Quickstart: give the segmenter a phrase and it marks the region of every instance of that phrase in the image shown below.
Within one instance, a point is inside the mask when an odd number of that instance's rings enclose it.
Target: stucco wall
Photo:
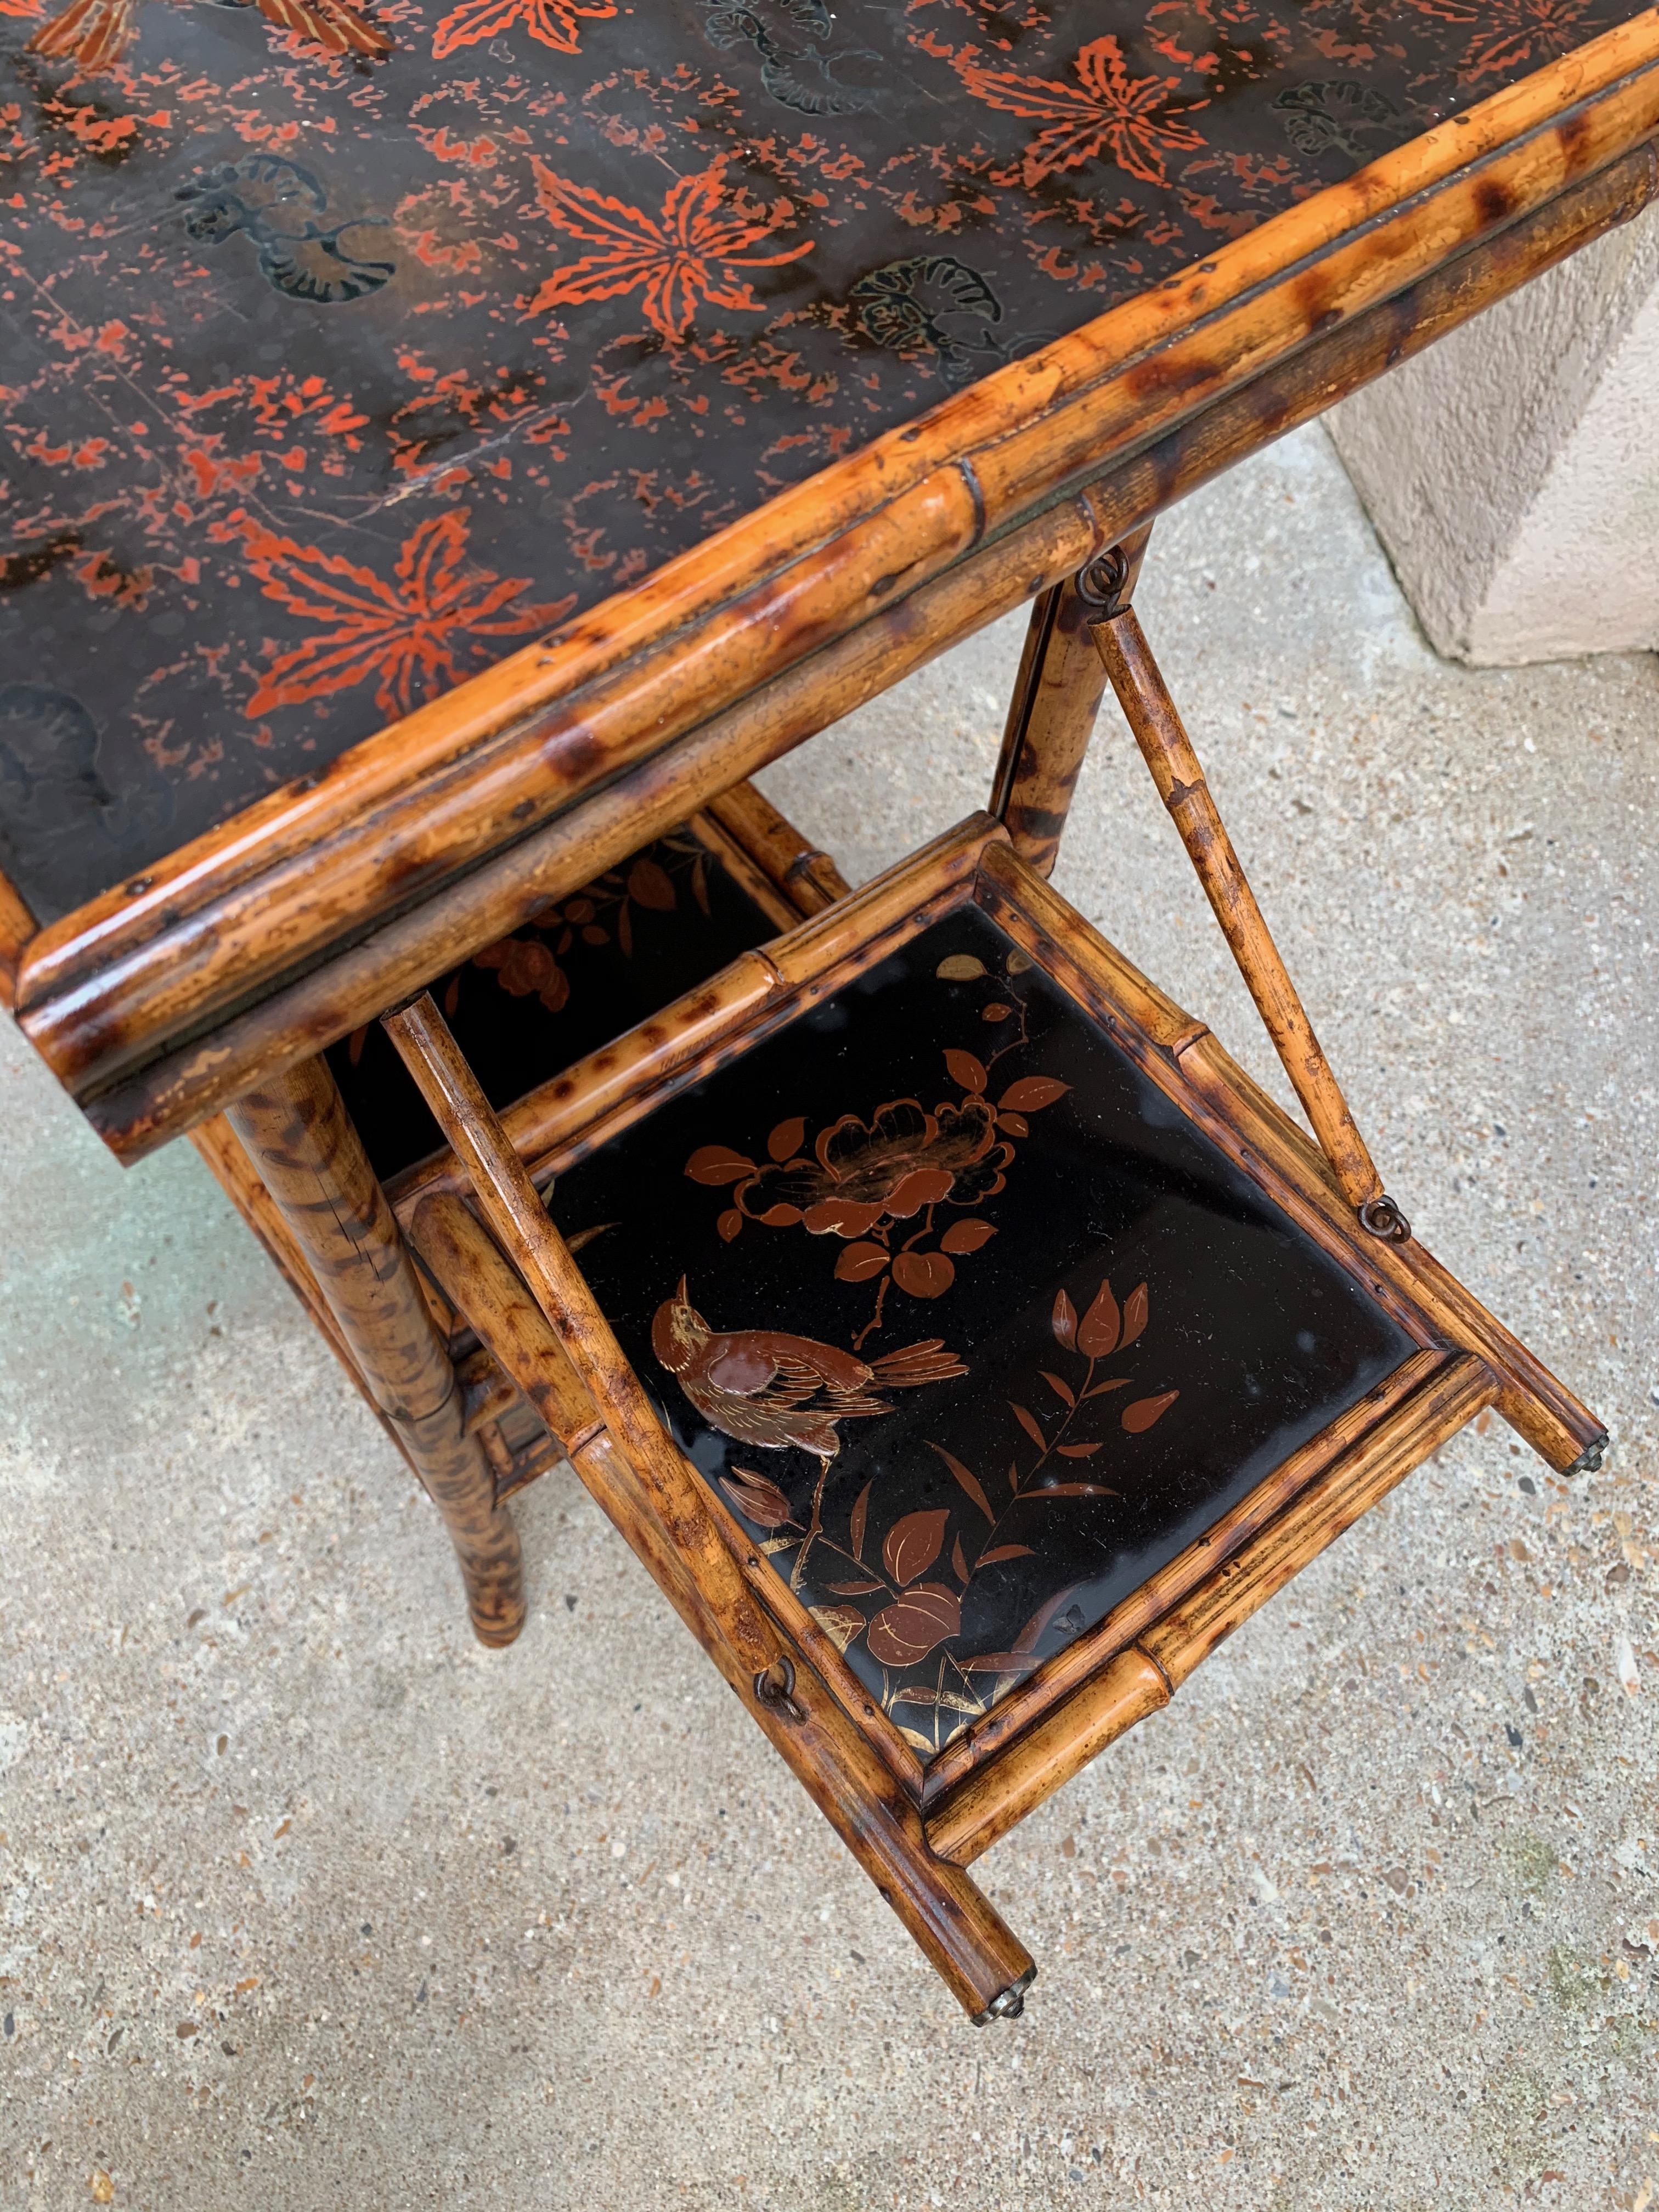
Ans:
[[[1328,419],[1334,440],[1430,638],[1441,653],[1481,665],[1510,665],[1592,652],[1659,647],[1659,221],[1654,208],[1335,409]]]

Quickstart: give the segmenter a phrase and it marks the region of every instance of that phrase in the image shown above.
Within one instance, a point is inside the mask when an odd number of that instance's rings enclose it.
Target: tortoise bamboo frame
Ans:
[[[1421,1249],[1384,1191],[1245,879],[1129,603],[1150,524],[1162,508],[1637,212],[1659,191],[1659,11],[1649,9],[1243,235],[1206,260],[864,447],[612,599],[44,929],[0,878],[0,994],[112,1151],[129,1160],[189,1131],[440,1506],[483,1640],[508,1643],[524,1616],[522,1568],[504,1500],[565,1455],[974,2020],[1017,2013],[1035,1966],[963,1869],[1114,1738],[1166,1701],[1218,1642],[1447,1438],[1491,1405],[1559,1471],[1594,1462],[1598,1421]],[[1389,1374],[1064,1649],[1042,1662],[925,1764],[665,1429],[543,1200],[553,1180],[944,916],[973,906],[991,918],[1166,1098],[1391,1318],[1413,1349]],[[457,1049],[427,986],[658,836],[685,825],[784,933],[497,1114]],[[991,808],[854,896],[744,779],[994,618],[1035,601]],[[1313,1145],[1220,1048],[1059,899],[1047,884],[1097,709],[1109,684],[1126,714],[1319,1140]],[[448,1143],[381,1188],[320,1054],[380,1015]]]

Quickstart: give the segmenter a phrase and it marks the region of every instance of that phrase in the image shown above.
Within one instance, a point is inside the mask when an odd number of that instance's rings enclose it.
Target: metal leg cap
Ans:
[[[973,2017],[972,2025],[982,2028],[996,2019],[1014,2019],[1022,2015],[1025,1994],[1036,1977],[1037,1969],[1034,1964],[1016,1981],[994,1996],[982,2012]]]
[[[1610,1437],[1604,1431],[1564,1471],[1560,1479],[1570,1480],[1578,1475],[1599,1471],[1610,1445]]]

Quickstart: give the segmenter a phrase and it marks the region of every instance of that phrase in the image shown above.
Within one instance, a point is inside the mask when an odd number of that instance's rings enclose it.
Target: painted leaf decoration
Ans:
[[[1074,1407],[1076,1403],[1075,1395],[1070,1386],[1060,1376],[1048,1370],[1039,1370],[1044,1380],[1049,1383],[1064,1404],[1069,1407]]]
[[[771,1132],[767,1141],[768,1156],[775,1163],[786,1162],[799,1152],[805,1137],[805,1123],[804,1117],[791,1117],[779,1123]]]
[[[956,1048],[947,1048],[944,1055],[951,1080],[973,1095],[984,1091],[988,1079],[987,1071],[978,1059],[969,1053]]]
[[[999,1023],[1011,1018],[1013,1009],[1003,1002],[993,1001],[981,1009],[981,1018],[988,1023]]]
[[[941,1252],[930,1253],[909,1251],[899,1253],[892,1265],[892,1279],[910,1296],[931,1299],[943,1294],[955,1279],[955,1264]]]
[[[810,1233],[816,1235],[837,1234],[847,1239],[863,1237],[880,1221],[884,1209],[882,1204],[857,1201],[840,1195],[817,1202],[802,1212],[793,1207],[776,1206],[761,1218],[769,1221],[776,1215],[781,1225],[800,1219]]]
[[[967,1255],[981,1249],[998,1233],[992,1224],[975,1219],[964,1219],[953,1223],[940,1239],[940,1249],[945,1252],[957,1256]]]
[[[1048,1598],[1027,1623],[1015,1640],[1013,1650],[1018,1654],[1032,1651],[1053,1619],[1077,1593],[1078,1585],[1066,1587]]]
[[[1017,1544],[1007,1544],[994,1547],[981,1553],[977,1565],[982,1566],[1019,1557],[1034,1555],[1032,1547]]]
[[[859,1242],[846,1245],[838,1256],[835,1270],[836,1279],[850,1282],[861,1282],[871,1279],[886,1267],[890,1255],[882,1246],[869,1242]]]
[[[1014,1414],[1028,1435],[1042,1449],[1047,1449],[1047,1440],[1040,1425],[1028,1409],[1019,1404],[1010,1401]]]
[[[688,1160],[684,1171],[689,1177],[702,1183],[714,1185],[734,1182],[754,1170],[754,1162],[723,1146],[711,1145],[698,1148]]]
[[[909,1218],[927,1206],[938,1204],[948,1195],[955,1178],[949,1170],[923,1168],[914,1170],[896,1182],[886,1194],[885,1211],[896,1218]]]
[[[633,861],[628,878],[628,895],[642,906],[658,911],[671,911],[677,904],[673,882],[660,865],[643,854]]]
[[[725,1211],[718,1217],[716,1225],[718,1232],[723,1241],[730,1243],[738,1236],[743,1224],[744,1217],[740,1210],[734,1207]]]
[[[923,1584],[909,1590],[876,1615],[869,1626],[866,1641],[871,1655],[884,1666],[906,1667],[921,1663],[940,1643],[960,1632],[960,1604],[955,1594],[939,1584]]]
[[[1069,1297],[1062,1288],[1056,1295],[1051,1316],[1051,1328],[1057,1340],[1068,1348],[1076,1348],[1077,1316]]]
[[[942,1459],[962,1489],[988,1522],[994,1522],[995,1518],[985,1492],[977,1479],[962,1462],[943,1448],[931,1443],[930,1448]]]
[[[1144,1433],[1158,1421],[1180,1395],[1177,1389],[1133,1401],[1124,1408],[1121,1419],[1122,1427],[1132,1435]]]
[[[788,1204],[780,1203],[769,1207],[756,1218],[763,1224],[776,1227],[793,1225],[804,1218],[799,1209]]]
[[[706,918],[711,918],[711,908],[708,883],[708,866],[706,856],[700,854],[694,864],[691,878],[693,894],[699,908]]]
[[[916,1511],[903,1516],[890,1529],[883,1545],[883,1560],[890,1578],[902,1587],[913,1582],[933,1565],[942,1547],[949,1513],[942,1508]]]
[[[882,1583],[868,1580],[830,1583],[827,1587],[831,1595],[844,1596],[854,1596],[872,1594],[884,1589],[886,1586]]]
[[[1109,1487],[1085,1483],[1066,1483],[1043,1486],[1025,1494],[1029,1497],[1038,1499],[1050,1498],[1070,1498],[1085,1496],[1121,1496],[1120,1492]]]
[[[988,973],[983,962],[975,956],[958,953],[948,956],[940,961],[935,970],[936,978],[951,981],[964,981],[975,980]]]
[[[1103,1281],[1079,1324],[1077,1335],[1078,1348],[1091,1359],[1109,1356],[1118,1345],[1121,1325],[1121,1311],[1107,1282]]]
[[[919,1751],[932,1756],[935,1750],[935,1746],[930,1738],[918,1731],[900,1724],[897,1730],[904,1741]]]
[[[856,1607],[849,1606],[814,1606],[808,1609],[811,1619],[824,1631],[839,1651],[844,1651],[865,1626],[864,1617]]]
[[[1119,1348],[1126,1349],[1135,1341],[1143,1332],[1146,1325],[1149,1311],[1148,1290],[1145,1281],[1133,1290],[1123,1304],[1122,1329]]]
[[[1010,1112],[999,1112],[996,1120],[996,1127],[1004,1133],[1022,1139],[1029,1134],[1029,1122],[1023,1115]]]
[[[778,1486],[763,1475],[746,1469],[734,1468],[730,1474],[720,1477],[720,1485],[746,1518],[771,1531],[792,1519],[788,1501]]]
[[[959,1535],[953,1542],[951,1554],[951,1567],[958,1580],[964,1584],[969,1580],[969,1571]]]
[[[1030,1670],[1039,1662],[1031,1655],[1009,1651],[981,1654],[957,1659],[955,1662],[963,1674],[1018,1674]]]
[[[854,1558],[862,1564],[862,1551],[872,1483],[867,1481],[852,1508],[849,1522],[849,1537]]]
[[[1060,1455],[1070,1458],[1081,1458],[1091,1455],[1103,1448],[1099,1442],[1064,1443],[1057,1447]]]
[[[1072,1086],[1055,1079],[1033,1076],[1022,1079],[1012,1085],[999,1101],[999,1110],[1028,1114],[1038,1111],[1066,1095]]]
[[[1083,1395],[1085,1401],[1094,1398],[1099,1395],[1130,1387],[1130,1378],[1124,1377],[1109,1379],[1091,1386]]]

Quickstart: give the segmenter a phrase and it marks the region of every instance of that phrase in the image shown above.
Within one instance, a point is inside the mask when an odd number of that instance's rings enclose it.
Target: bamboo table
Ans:
[[[7,212],[4,410],[16,465],[0,615],[0,981],[26,1035],[122,1160],[189,1133],[285,1271],[441,1510],[482,1638],[510,1643],[526,1606],[510,1492],[567,1455],[975,2020],[1016,2012],[1035,1968],[963,1869],[1411,1468],[1489,1403],[1559,1469],[1594,1460],[1601,1424],[1420,1249],[1373,1166],[1256,904],[1131,605],[1152,519],[1175,500],[1643,208],[1659,182],[1659,14],[1602,0],[1246,0],[824,6],[823,0],[459,0],[453,9],[276,0],[215,9],[18,0],[5,20],[21,167]],[[1023,600],[1034,612],[989,811],[855,896],[745,779]],[[1309,1116],[1315,1146],[1047,887],[1072,791],[1107,685],[1127,714]],[[1240,1282],[1274,1285],[1179,1383],[1171,1304],[1199,1321]],[[1078,1240],[1079,1188],[1107,1222]]]

